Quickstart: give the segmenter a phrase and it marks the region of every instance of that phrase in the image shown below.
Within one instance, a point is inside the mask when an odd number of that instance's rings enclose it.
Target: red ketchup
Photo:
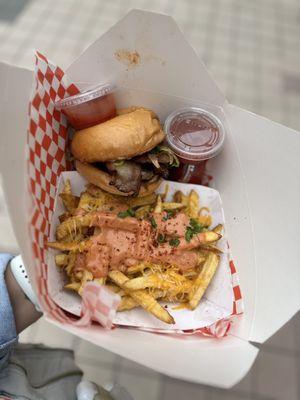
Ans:
[[[55,103],[56,108],[65,114],[70,124],[74,129],[79,130],[93,126],[103,122],[116,116],[116,106],[113,92],[114,90],[114,86],[110,84],[106,84],[102,85],[99,85],[91,89],[61,100]]]
[[[165,128],[167,144],[174,152],[178,156],[180,163],[180,167],[170,169],[170,179],[175,181],[200,184],[203,183],[203,179],[205,174],[206,161],[216,156],[221,150],[223,146],[225,137],[225,130],[220,120],[213,114],[203,109],[194,107],[188,107],[177,110],[167,117],[165,124]]]

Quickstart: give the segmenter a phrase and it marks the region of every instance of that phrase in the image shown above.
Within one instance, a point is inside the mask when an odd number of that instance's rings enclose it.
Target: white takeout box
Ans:
[[[215,186],[221,194],[227,222],[226,227],[233,257],[238,270],[245,308],[244,313],[227,338],[219,340],[194,336],[182,337],[155,334],[128,329],[105,330],[98,326],[83,328],[52,322],[64,329],[99,346],[173,377],[224,387],[230,387],[239,381],[250,368],[258,352],[258,348],[250,342],[262,343],[272,335],[299,310],[300,302],[299,234],[300,218],[300,136],[298,132],[251,113],[228,103],[202,63],[185,39],[174,21],[170,17],[143,11],[133,10],[84,52],[66,71],[71,81],[80,86],[80,82],[98,83],[112,81],[124,88],[118,104],[141,104],[154,109],[162,120],[176,107],[191,104],[205,104],[223,107],[229,128],[224,152],[210,164],[215,180]],[[28,101],[31,90],[33,75],[31,71],[0,63],[0,119],[1,123],[0,148],[0,164],[6,198],[15,234],[30,274],[34,274],[27,228],[28,215],[24,202],[26,165],[25,158]],[[136,51],[140,54],[140,61],[134,68],[117,60],[114,53],[121,49]]]

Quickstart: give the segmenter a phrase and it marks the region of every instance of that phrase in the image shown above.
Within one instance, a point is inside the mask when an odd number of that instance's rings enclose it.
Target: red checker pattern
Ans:
[[[54,303],[48,293],[47,280],[47,269],[45,244],[49,235],[50,223],[53,212],[58,178],[61,172],[67,170],[65,155],[67,143],[67,122],[65,116],[54,108],[54,102],[69,95],[77,94],[79,90],[75,85],[69,83],[63,71],[58,67],[50,63],[45,56],[37,52],[35,67],[35,89],[29,107],[29,122],[27,140],[27,152],[28,156],[27,165],[30,202],[33,206],[30,222],[29,231],[36,270],[36,280],[40,305],[46,313],[61,322],[88,324],[95,315],[88,309],[80,320],[75,320],[66,315],[64,311]],[[93,295],[96,300],[96,309],[99,322],[106,327],[111,327],[119,296],[115,296],[114,302],[107,297],[107,293],[103,293],[98,287],[98,291],[94,288]]]

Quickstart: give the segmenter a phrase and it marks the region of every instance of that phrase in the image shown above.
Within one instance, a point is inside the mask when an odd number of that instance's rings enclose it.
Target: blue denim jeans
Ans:
[[[6,268],[9,262],[13,256],[9,254],[5,253],[0,253],[0,371],[6,363],[10,355],[10,351],[14,346],[17,341],[17,336],[15,323],[14,316],[8,292],[6,286],[4,275]]]

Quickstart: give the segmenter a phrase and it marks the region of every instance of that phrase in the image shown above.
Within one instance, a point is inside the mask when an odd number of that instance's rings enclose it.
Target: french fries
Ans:
[[[66,212],[62,214],[59,216],[59,220],[61,224],[63,222],[65,221],[72,216],[72,213],[68,212]]]
[[[55,261],[56,265],[60,267],[64,267],[68,265],[69,256],[65,254],[58,254],[56,255],[55,256]]]
[[[124,284],[125,289],[134,290],[149,288],[155,288],[165,290],[170,290],[174,288],[173,290],[177,292],[183,292],[188,291],[191,286],[191,282],[187,280],[184,276],[173,271],[167,271],[164,273],[153,273],[146,276],[135,278],[130,280]]]
[[[213,252],[217,254],[219,254],[223,253],[223,251],[213,244],[214,242],[213,243],[205,245],[201,246],[201,249],[208,252]]]
[[[160,195],[158,195],[157,198],[156,204],[153,211],[154,214],[158,214],[162,212],[162,200]]]
[[[79,292],[82,285],[80,282],[71,282],[73,283],[69,283],[64,286],[66,289],[73,290],[77,292]]]
[[[215,273],[219,263],[219,256],[214,253],[209,253],[203,267],[200,272],[193,285],[189,294],[189,304],[191,309],[195,309],[199,303],[204,293],[212,279]]]
[[[83,192],[81,195],[77,208],[80,210],[84,210],[88,212],[101,210],[100,209],[104,206],[105,202],[105,201],[104,197],[95,197],[90,194],[87,192]]]
[[[118,307],[118,311],[123,311],[130,310],[134,308],[139,307],[139,305],[137,302],[136,303],[132,297],[125,295],[126,296],[122,297],[121,301]],[[151,296],[155,299],[162,298],[164,294],[164,292],[157,290],[152,292],[151,291]],[[119,291],[118,294],[120,295]]]
[[[128,201],[126,198],[126,204],[130,207],[138,207],[152,205],[155,203],[156,199],[156,195],[155,194],[151,194],[143,197],[136,197],[128,199]]]
[[[72,190],[70,181],[68,178],[65,183],[64,188],[62,193],[68,194],[72,194]]]
[[[135,211],[135,217],[139,219],[140,219],[148,215],[151,209],[151,206],[149,205],[145,205],[140,207]]]
[[[73,275],[73,271],[75,264],[76,258],[76,254],[74,252],[70,252],[68,256],[68,263],[66,267],[65,268],[66,273],[68,277],[70,277],[73,282],[76,281],[76,278],[74,274]]]
[[[119,312],[122,311],[130,310],[139,306],[139,304],[135,302],[133,298],[127,295],[122,298],[120,303],[118,307],[118,310]]]
[[[77,251],[81,252],[88,249],[89,245],[89,241],[87,240],[85,241],[79,242],[79,243],[75,241],[73,242],[58,242],[60,241],[54,242],[47,242],[47,246],[54,249],[64,251]]]
[[[92,280],[100,285],[105,285],[106,281],[106,278],[97,278],[95,279]]]
[[[210,210],[206,207],[202,207],[198,213],[198,218],[197,218],[200,224],[205,227],[209,227],[210,226],[212,222],[212,218],[210,214]]]
[[[71,213],[75,211],[78,206],[79,202],[79,198],[68,193],[62,193],[59,195],[62,200],[65,207],[67,211]]]
[[[206,244],[207,243],[212,243],[220,239],[221,235],[212,231],[205,231],[207,232],[202,232],[201,241]]]
[[[143,290],[137,290],[131,291],[127,289],[125,285],[129,280],[122,272],[118,271],[111,271],[108,275],[110,279],[121,287],[132,299],[146,310],[164,322],[168,324],[174,324],[175,322],[172,316],[168,312],[168,311],[161,306],[150,294]]]
[[[177,193],[176,191],[174,195],[173,198],[174,196],[174,201],[180,203],[184,205],[184,207],[187,207],[188,203],[188,196],[184,195],[181,191],[177,191]]]
[[[72,235],[74,236],[78,232],[84,227],[90,227],[91,223],[93,219],[94,215],[93,213],[89,213],[82,216],[73,216],[70,218],[66,220],[59,225],[58,226],[56,232],[56,236],[58,240],[62,240],[68,235]]]
[[[185,207],[184,204],[175,202],[163,202],[162,205],[162,210],[179,210]]]
[[[64,186],[63,192],[59,195],[62,200],[65,207],[67,211],[71,213],[75,211],[75,210],[78,206],[79,201],[79,197],[73,195],[71,187],[70,181],[71,180],[67,179]]]
[[[201,300],[217,269],[221,252],[216,245],[221,236],[223,225],[217,225],[212,229],[212,218],[208,207],[200,207],[200,201],[197,192],[193,190],[187,195],[178,190],[167,202],[168,187],[163,194],[153,194],[140,198],[129,198],[110,194],[91,184],[87,185],[86,189],[79,197],[74,195],[68,179],[60,196],[66,210],[59,218],[60,222],[56,229],[56,241],[47,242],[48,247],[61,253],[55,255],[55,262],[57,266],[65,271],[68,281],[64,288],[78,292],[81,296],[87,282],[93,281],[120,295],[121,301],[118,307],[118,312],[131,310],[140,307],[167,324],[175,324],[172,315],[158,302],[163,301],[179,304],[179,308],[195,309]],[[120,270],[108,268],[107,276],[101,278],[95,277],[84,260],[87,254],[92,251],[93,242],[92,237],[97,235],[101,238],[102,225],[98,223],[99,212],[110,213],[121,214],[119,222],[127,229],[133,223],[143,224],[146,219],[151,226],[151,237],[158,242],[153,242],[154,247],[160,245],[160,249],[168,251],[175,255],[175,265],[157,262],[155,258],[138,259],[136,263],[127,267],[121,266]],[[173,236],[165,238],[165,232],[155,231],[160,220],[166,221],[166,227],[170,218],[175,218],[180,213],[184,213],[188,218],[190,225],[186,226],[185,236],[181,236],[180,240]],[[176,251],[191,251],[196,255],[196,263],[189,268],[181,270],[176,263]],[[118,229],[108,220],[105,226],[111,229]],[[129,231],[135,234],[136,228]]]
[[[215,226],[212,230],[216,233],[221,234],[223,230],[223,225],[221,224],[219,224]]]
[[[165,187],[164,192],[161,194],[160,194],[162,201],[166,201],[165,200],[169,192],[170,186],[169,188],[169,184],[166,184]]]
[[[129,274],[133,274],[144,271],[147,267],[147,264],[145,263],[139,263],[137,264],[127,268],[127,273]]]
[[[197,193],[193,190],[192,189],[188,196],[187,211],[187,215],[192,218],[197,218],[199,210],[199,197]]]

